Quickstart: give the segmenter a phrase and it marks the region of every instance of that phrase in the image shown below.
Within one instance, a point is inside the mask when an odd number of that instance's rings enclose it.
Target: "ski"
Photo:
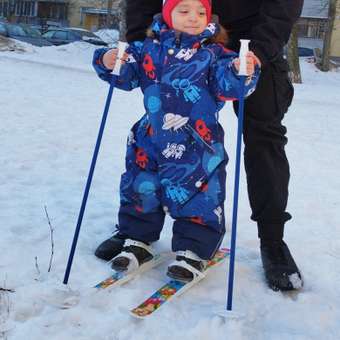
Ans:
[[[151,315],[167,302],[178,296],[182,294],[200,281],[204,276],[194,278],[191,282],[184,282],[176,280],[170,280],[153,294],[138,306],[130,311],[131,315],[138,318],[144,318]],[[229,254],[229,249],[225,248],[221,248],[209,262],[204,272],[205,275],[210,269],[223,262]]]
[[[118,286],[126,283],[132,279],[136,276],[145,272],[159,265],[170,258],[170,253],[162,253],[160,254],[156,254],[152,260],[147,262],[139,267],[135,270],[131,271],[121,271],[123,272],[113,271],[113,274],[104,280],[95,285],[94,288],[99,289],[105,289],[109,287]]]

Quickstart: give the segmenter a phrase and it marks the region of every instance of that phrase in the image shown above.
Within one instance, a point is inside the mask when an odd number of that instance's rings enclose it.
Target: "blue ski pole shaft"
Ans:
[[[232,223],[231,238],[229,270],[228,289],[227,306],[227,310],[232,310],[233,285],[234,281],[234,266],[235,262],[236,242],[237,228],[238,206],[239,187],[240,171],[241,156],[242,136],[243,129],[244,111],[244,97],[241,97],[239,101],[238,116],[237,146],[236,147],[236,159],[235,170],[234,187],[233,208]],[[244,95],[245,81],[246,77],[242,77],[241,84],[241,95],[245,96]]]
[[[229,270],[228,287],[227,302],[227,310],[231,311],[232,309],[233,292],[234,278],[235,257],[236,249],[237,222],[238,212],[239,188],[240,174],[241,153],[242,143],[242,135],[243,131],[245,91],[245,85],[247,77],[247,64],[246,60],[247,54],[249,50],[248,46],[250,41],[241,39],[240,58],[239,74],[241,79],[240,86],[240,90],[238,112],[238,124],[237,137],[236,154],[235,171],[234,186],[233,209],[232,223],[231,238],[230,255]]]
[[[73,260],[76,247],[83,218],[90,188],[97,159],[104,130],[111,101],[114,87],[115,83],[115,77],[113,77],[110,85],[107,97],[104,111],[101,122],[97,139],[95,147],[87,180],[86,185],[84,192],[81,206],[78,218],[75,232],[72,244],[64,277],[63,283],[67,285]]]
[[[97,159],[104,130],[107,117],[110,106],[113,91],[115,84],[116,77],[113,76],[110,85],[103,114],[95,147],[85,189],[81,206],[78,218],[75,232],[65,273],[63,283],[67,285],[71,269],[75,251],[77,243],[82,222],[90,188]],[[123,57],[125,50],[127,46],[127,43],[119,41],[118,44],[118,53],[117,53],[115,66],[112,72],[115,75],[119,75]]]

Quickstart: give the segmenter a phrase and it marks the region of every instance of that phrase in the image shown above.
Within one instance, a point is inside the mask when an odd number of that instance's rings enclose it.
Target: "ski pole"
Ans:
[[[233,286],[234,278],[234,268],[235,260],[236,242],[237,224],[238,202],[239,190],[240,168],[240,163],[242,140],[243,127],[244,113],[244,107],[245,85],[247,74],[246,56],[249,48],[248,47],[250,40],[245,40],[241,39],[240,42],[241,42],[240,55],[239,54],[240,62],[239,75],[241,79],[241,84],[239,100],[238,115],[237,145],[236,146],[236,161],[235,168],[234,187],[233,206],[232,225],[231,236],[230,257],[229,272],[228,285],[227,306],[227,310],[232,311]]]
[[[84,192],[79,214],[71,248],[65,273],[63,283],[67,285],[71,269],[75,251],[77,243],[82,222],[89,192],[92,181],[94,171],[98,155],[103,134],[108,113],[109,110],[116,77],[112,77],[109,89],[103,114],[95,147],[88,176]],[[118,42],[118,48],[117,61],[114,68],[112,72],[115,75],[119,75],[120,71],[121,63],[121,59],[123,56],[128,43],[123,42]]]

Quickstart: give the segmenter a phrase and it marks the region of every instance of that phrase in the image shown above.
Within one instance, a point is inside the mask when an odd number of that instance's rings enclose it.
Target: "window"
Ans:
[[[55,31],[48,31],[42,35],[44,36],[42,37],[49,38],[53,38]]]
[[[327,28],[327,20],[323,19],[307,19],[301,18],[303,19],[300,19],[298,27],[299,27],[299,37],[310,38],[323,39],[324,37],[325,32]]]
[[[19,1],[21,2],[17,2],[15,6],[15,15],[18,16],[34,16],[35,14],[35,5],[34,1]]]
[[[29,26],[25,26],[27,25],[23,26],[23,28],[27,34],[28,35],[31,37],[41,37],[41,33],[36,29]]]
[[[81,30],[73,30],[75,34],[81,37],[82,37],[86,36],[84,37],[94,38],[98,38],[98,36],[97,36],[93,33],[89,31]]]
[[[23,14],[26,16],[28,15],[29,9],[29,3],[25,1],[24,4]]]
[[[0,1],[0,16],[5,17],[5,18],[8,17],[9,13],[9,5],[8,1]]]
[[[33,1],[32,2],[32,16],[37,16],[37,12],[36,14],[38,3]]]
[[[67,32],[61,31],[56,31],[54,35],[54,38],[57,39],[66,40],[68,39],[68,35]]]
[[[17,25],[8,25],[7,28],[8,28],[8,32],[10,36],[25,36],[27,35],[22,27],[21,27]]]

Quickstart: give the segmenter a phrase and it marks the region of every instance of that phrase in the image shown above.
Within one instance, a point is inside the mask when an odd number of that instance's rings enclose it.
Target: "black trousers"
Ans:
[[[251,218],[258,223],[258,234],[261,239],[279,240],[283,238],[284,223],[292,217],[286,210],[288,195],[288,186],[290,174],[288,162],[285,151],[285,146],[287,142],[286,129],[282,124],[282,120],[290,105],[294,94],[294,89],[288,77],[288,64],[282,56],[266,64],[262,71],[256,91],[246,100],[244,120],[244,140],[245,146],[244,155],[249,199],[252,212]],[[235,112],[237,112],[237,101],[234,105]]]

